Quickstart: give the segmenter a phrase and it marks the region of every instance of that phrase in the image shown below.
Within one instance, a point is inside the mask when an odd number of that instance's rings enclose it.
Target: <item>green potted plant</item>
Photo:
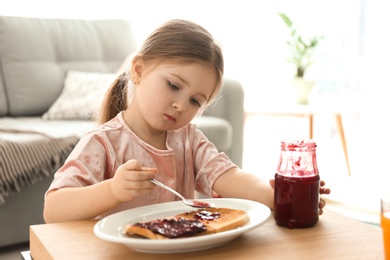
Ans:
[[[312,57],[313,51],[318,45],[323,38],[322,36],[314,36],[311,38],[304,37],[303,35],[299,34],[292,21],[286,14],[282,13],[278,13],[288,28],[290,32],[289,39],[286,41],[290,49],[290,56],[286,59],[290,62],[294,64],[296,68],[295,72],[295,76],[292,82],[293,86],[297,89],[298,93],[297,99],[297,103],[306,104],[308,103],[308,96],[316,83],[313,81],[309,81],[305,79],[305,75],[307,68],[313,63]]]

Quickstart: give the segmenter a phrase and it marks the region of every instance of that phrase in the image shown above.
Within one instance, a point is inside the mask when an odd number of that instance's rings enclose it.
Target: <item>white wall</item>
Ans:
[[[388,85],[388,80],[384,78],[387,70],[382,67],[379,71],[373,68],[379,61],[388,60],[390,53],[383,41],[374,41],[378,35],[374,29],[383,22],[379,23],[379,16],[375,19],[368,19],[362,28],[360,20],[362,2],[366,6],[364,11],[374,18],[376,12],[384,12],[388,4],[385,0],[370,1],[368,7],[368,0],[331,0],[325,1],[315,0],[280,0],[270,1],[242,0],[238,1],[226,0],[198,0],[194,1],[182,0],[111,0],[103,1],[63,0],[57,1],[35,0],[0,0],[0,15],[94,19],[99,18],[117,18],[130,20],[139,45],[148,34],[161,23],[172,18],[183,18],[198,22],[209,30],[221,44],[225,55],[226,76],[238,79],[244,86],[246,93],[246,109],[255,111],[258,104],[264,102],[278,102],[287,100],[290,94],[290,82],[294,68],[285,59],[288,49],[285,41],[288,31],[276,12],[286,12],[302,31],[308,35],[317,34],[326,36],[318,51],[319,58],[312,68],[311,73],[318,81],[317,97],[336,94],[351,97],[360,93],[363,85],[369,85],[374,75],[376,87],[379,83]],[[363,58],[359,56],[360,40],[360,31],[364,27],[366,36],[370,36],[369,40],[365,42],[367,51],[371,55]],[[386,53],[386,59],[377,55],[381,53]]]

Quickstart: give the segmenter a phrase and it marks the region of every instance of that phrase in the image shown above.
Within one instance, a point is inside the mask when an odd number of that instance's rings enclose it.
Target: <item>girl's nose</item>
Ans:
[[[185,106],[183,102],[177,101],[175,101],[172,103],[172,107],[178,111],[181,112],[185,110]]]

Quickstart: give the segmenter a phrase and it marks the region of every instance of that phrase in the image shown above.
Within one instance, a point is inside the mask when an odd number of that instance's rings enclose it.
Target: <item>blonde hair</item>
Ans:
[[[186,20],[174,19],[163,24],[152,33],[145,41],[135,58],[141,58],[144,63],[163,62],[175,62],[177,61],[186,63],[197,62],[203,62],[214,66],[217,77],[217,83],[211,98],[208,102],[209,103],[216,97],[221,87],[224,68],[224,62],[222,52],[220,47],[215,41],[210,33],[198,24]],[[121,111],[127,109],[127,98],[128,84],[130,77],[130,67],[117,77],[106,94],[99,115],[98,122],[102,124],[112,119]]]

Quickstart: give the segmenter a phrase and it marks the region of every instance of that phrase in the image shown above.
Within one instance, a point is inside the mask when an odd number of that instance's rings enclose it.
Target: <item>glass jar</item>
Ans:
[[[274,217],[277,224],[283,226],[290,228],[301,228],[314,226],[318,222],[319,214],[319,200],[320,178],[317,165],[316,156],[316,144],[313,140],[301,141],[290,141],[282,140],[281,145],[280,157],[275,178],[274,203]]]

